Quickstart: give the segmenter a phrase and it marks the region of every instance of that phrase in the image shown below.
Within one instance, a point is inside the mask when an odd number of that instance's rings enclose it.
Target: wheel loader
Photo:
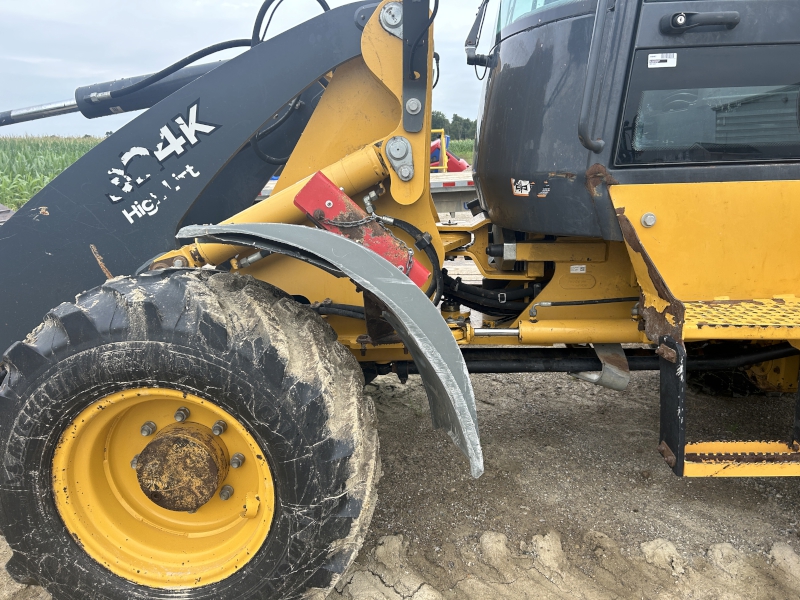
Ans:
[[[440,222],[430,193],[431,91],[437,77],[433,31],[439,0],[360,1],[331,9],[271,38],[263,26],[275,0],[264,2],[250,37],[210,46],[158,73],[81,87],[69,101],[0,113],[0,125],[78,111],[88,118],[147,109],[68,168],[0,227],[0,347],[5,348],[0,368],[0,527],[14,553],[6,568],[17,582],[42,584],[55,598],[323,598],[353,561],[368,531],[380,468],[375,411],[362,386],[379,375],[420,376],[428,395],[433,427],[445,429],[478,478],[483,461],[470,373],[557,372],[623,391],[635,370],[660,372],[660,434],[652,443],[676,475],[686,477],[800,475],[800,415],[782,431],[764,432],[763,440],[694,440],[686,407],[687,385],[719,391],[796,392],[800,359],[800,263],[793,255],[800,212],[800,4],[791,0],[502,0],[487,54],[477,53],[489,2],[483,1],[465,45],[467,60],[485,80],[475,159],[476,198],[464,220]],[[467,261],[480,271],[482,285],[469,284],[446,272],[453,260]],[[222,48],[247,48],[228,61],[194,64]],[[271,196],[259,200],[264,184],[278,174]]]

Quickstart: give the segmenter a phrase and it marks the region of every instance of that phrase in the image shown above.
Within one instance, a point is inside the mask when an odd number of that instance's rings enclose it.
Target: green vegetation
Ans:
[[[474,148],[474,139],[460,140],[451,140],[449,150],[453,154],[466,160],[471,165],[473,164]]]
[[[0,203],[14,209],[19,208],[60,173],[100,142],[100,138],[89,137],[77,138],[45,137],[0,137]]]
[[[16,210],[25,203],[53,179],[102,140],[94,137],[71,138],[53,137],[0,137],[0,203]],[[452,122],[441,113],[434,111],[434,126],[443,126],[451,138],[450,151],[471,164],[473,159],[473,150],[475,130],[475,122],[454,115]],[[468,135],[461,140],[455,134]]]

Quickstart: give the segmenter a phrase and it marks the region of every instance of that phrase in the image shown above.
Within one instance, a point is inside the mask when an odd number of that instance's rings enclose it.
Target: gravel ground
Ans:
[[[366,389],[375,401],[379,418],[383,471],[372,529],[359,558],[331,598],[337,600],[585,598],[797,599],[800,595],[800,571],[797,481],[792,479],[753,479],[683,480],[673,476],[655,449],[658,442],[657,374],[635,373],[629,390],[619,394],[559,375],[485,375],[473,376],[487,471],[478,481],[470,478],[466,461],[442,431],[433,431],[421,380],[413,376],[404,387],[393,376],[381,377]],[[793,409],[792,396],[724,400],[690,393],[690,438],[779,437],[786,433]],[[39,588],[15,585],[3,571],[0,575],[0,598],[18,600],[50,597]],[[5,546],[0,559],[9,557]]]

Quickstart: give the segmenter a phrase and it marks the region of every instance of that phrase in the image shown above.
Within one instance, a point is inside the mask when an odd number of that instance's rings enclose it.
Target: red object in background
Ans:
[[[460,158],[448,151],[447,150],[448,162],[448,172],[462,172],[469,169],[470,167],[466,160]],[[431,143],[431,166],[436,167],[441,166],[440,159],[439,160],[441,149],[441,139],[438,139]]]
[[[317,172],[296,196],[294,202],[295,206],[307,214],[312,221],[325,230],[341,235],[359,243],[382,256],[404,273],[418,286],[422,287],[432,274],[413,257],[409,266],[409,249],[389,233],[379,224],[373,220],[361,223],[369,215],[337,187],[321,172]],[[360,223],[355,226],[348,223]]]

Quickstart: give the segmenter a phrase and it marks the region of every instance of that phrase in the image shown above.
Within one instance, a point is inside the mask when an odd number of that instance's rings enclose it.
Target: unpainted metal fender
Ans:
[[[195,239],[204,243],[220,243],[250,247],[283,254],[308,262],[336,275],[348,277],[380,299],[388,309],[385,316],[400,336],[417,366],[427,392],[434,427],[445,429],[453,441],[469,460],[472,477],[480,477],[484,470],[473,390],[466,365],[457,344],[439,311],[416,285],[383,257],[351,240],[329,232],[304,226],[284,224],[244,224],[240,225],[189,226],[177,233],[180,239]]]

